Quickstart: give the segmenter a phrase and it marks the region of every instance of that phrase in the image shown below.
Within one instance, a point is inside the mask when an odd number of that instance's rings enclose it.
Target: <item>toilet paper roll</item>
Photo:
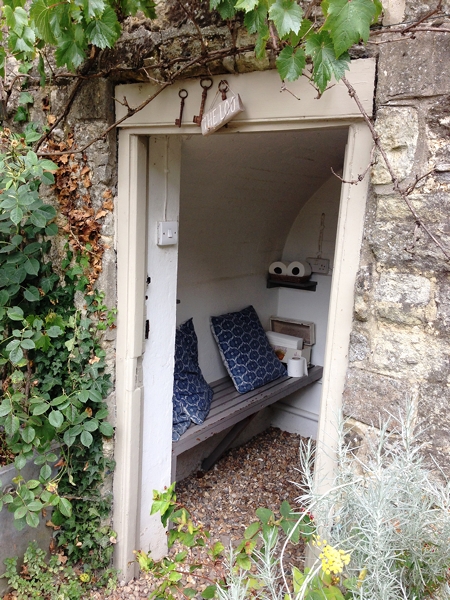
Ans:
[[[287,364],[288,376],[291,377],[301,377],[307,374],[307,363],[305,357],[294,357],[289,359]]]
[[[286,264],[280,261],[277,261],[272,263],[269,267],[269,272],[270,274],[281,275],[286,275],[287,273],[287,268]]]
[[[309,263],[300,261],[292,261],[287,267],[287,275],[291,276],[302,277],[307,277],[311,275],[311,268]]]

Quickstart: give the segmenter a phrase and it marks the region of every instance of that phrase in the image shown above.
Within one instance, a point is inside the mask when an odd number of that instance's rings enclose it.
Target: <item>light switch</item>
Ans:
[[[170,245],[174,245],[178,243],[178,223],[173,221],[163,221],[157,223],[157,244],[160,246]]]

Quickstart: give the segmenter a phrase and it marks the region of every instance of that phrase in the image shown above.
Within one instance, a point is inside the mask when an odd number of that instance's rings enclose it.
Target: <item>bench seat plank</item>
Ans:
[[[204,423],[197,425],[193,425],[182,435],[178,441],[172,444],[172,454],[174,458],[180,454],[204,441],[217,433],[221,432],[268,406],[320,379],[323,373],[323,366],[313,366],[308,371],[308,375],[300,378],[282,377],[259,388],[243,394],[237,392],[231,379],[227,377],[210,384],[213,389],[214,393],[210,411]]]

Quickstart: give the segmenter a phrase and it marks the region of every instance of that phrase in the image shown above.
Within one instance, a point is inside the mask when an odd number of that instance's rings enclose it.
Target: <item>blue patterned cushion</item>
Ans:
[[[238,312],[230,313],[215,317],[211,317],[211,327],[225,365],[232,380],[238,392],[245,393],[287,374],[285,367],[276,356],[269,342],[255,310],[251,305]]]
[[[176,330],[173,402],[173,429],[172,440],[176,442],[192,423],[201,424],[209,413],[213,392],[203,377],[198,362],[198,343],[192,319],[189,319]]]

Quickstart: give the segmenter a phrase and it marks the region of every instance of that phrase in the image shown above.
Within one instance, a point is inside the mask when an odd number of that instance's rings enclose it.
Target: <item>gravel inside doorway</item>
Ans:
[[[194,522],[201,522],[210,530],[212,538],[221,541],[225,547],[242,539],[245,528],[255,520],[255,510],[260,507],[269,508],[277,514],[281,504],[285,499],[293,506],[300,491],[294,482],[298,482],[300,478],[299,468],[299,453],[300,435],[287,433],[275,428],[269,428],[242,446],[231,450],[207,473],[196,473],[177,484],[177,500],[183,504],[190,513]],[[154,586],[150,576],[144,574],[141,578],[127,583],[121,582],[117,589],[107,598],[114,600],[138,600],[147,598]],[[303,548],[299,546],[285,556],[285,560],[297,564],[302,561]],[[105,597],[99,592],[92,592],[91,598],[99,600]]]

